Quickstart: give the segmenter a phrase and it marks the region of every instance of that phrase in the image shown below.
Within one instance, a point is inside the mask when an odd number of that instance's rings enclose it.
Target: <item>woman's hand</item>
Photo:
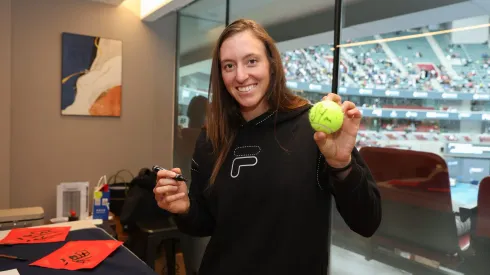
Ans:
[[[344,113],[344,119],[341,128],[336,132],[332,134],[326,134],[322,132],[316,132],[314,138],[321,152],[329,165],[335,168],[342,168],[348,165],[351,160],[351,154],[356,142],[357,135],[360,123],[362,117],[361,113],[354,103],[349,101],[341,102],[341,96],[331,93],[321,100],[330,100],[335,102],[341,106]]]
[[[167,170],[159,171],[157,175],[157,182],[155,187],[153,191],[157,202],[159,207],[168,211],[175,214],[184,214],[188,212],[190,207],[190,201],[188,195],[187,187],[185,182],[181,181],[177,181],[173,179],[177,174],[181,174],[181,170],[179,168],[175,168],[171,170]]]

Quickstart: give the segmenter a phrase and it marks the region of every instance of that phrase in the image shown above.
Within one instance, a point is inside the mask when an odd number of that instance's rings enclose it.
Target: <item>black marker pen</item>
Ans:
[[[27,259],[18,257],[17,256],[2,254],[0,254],[0,258],[10,259],[14,260],[23,261],[28,261]]]
[[[169,170],[156,165],[155,164],[152,168],[152,169],[155,173],[159,173],[157,172],[160,171]],[[186,180],[181,174],[176,174],[176,175],[173,179],[177,180],[178,181],[182,181],[187,182],[187,178]]]

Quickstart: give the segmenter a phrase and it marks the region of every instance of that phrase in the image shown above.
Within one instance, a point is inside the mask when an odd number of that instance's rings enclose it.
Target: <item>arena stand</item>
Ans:
[[[416,198],[426,194],[422,202],[433,202],[433,197],[441,197],[445,206],[444,215],[437,209],[427,217],[437,229],[433,232],[418,233],[407,240],[406,253],[425,257],[449,268],[461,271],[463,262],[473,262],[479,254],[470,248],[470,237],[473,233],[466,231],[464,235],[456,235],[454,216],[459,217],[461,209],[474,209],[481,201],[478,191],[479,182],[490,174],[490,116],[485,116],[485,112],[490,110],[489,100],[478,100],[489,96],[490,90],[490,49],[488,43],[476,44],[452,44],[450,34],[446,33],[427,37],[428,26],[414,29],[343,41],[344,44],[356,43],[341,49],[340,78],[340,88],[355,88],[360,92],[342,95],[343,99],[355,102],[360,108],[399,112],[407,111],[461,114],[451,119],[425,116],[416,118],[406,117],[373,116],[374,111],[363,118],[358,136],[357,148],[363,152],[374,148],[396,150],[396,157],[391,161],[393,173],[400,169],[396,162],[411,154],[421,158],[436,158],[444,171],[442,176],[444,188],[428,188],[432,191],[444,189],[444,192],[413,193]],[[319,45],[283,53],[284,63],[288,81],[305,82],[310,84],[331,85],[332,71],[332,45]],[[395,239],[405,236],[408,231],[398,235],[391,231],[397,226],[398,230],[408,230],[409,225],[432,210],[425,205],[414,206],[400,200],[415,191],[411,185],[402,190],[383,187],[384,204],[389,203],[393,213],[387,212],[389,226],[380,231],[385,248],[391,246],[400,248]],[[425,94],[426,98],[375,96],[374,89],[390,91],[409,91],[415,93],[435,93],[449,96],[430,97]],[[318,102],[327,92],[323,90],[296,89],[312,102]],[[427,233],[429,237],[436,232],[446,232],[447,241],[438,240],[430,244],[431,237],[427,240],[420,237]],[[334,234],[349,232],[335,214]],[[430,182],[441,184],[441,178],[433,179],[424,175],[416,175]],[[445,259],[445,252],[450,251],[460,258]],[[380,150],[370,162],[374,167],[379,161]],[[475,113],[482,114],[479,120],[464,119]],[[431,27],[431,31],[445,30],[449,25],[440,24],[439,29]],[[460,99],[454,99],[454,93],[470,95]],[[336,237],[336,245],[342,246],[346,244]],[[430,246],[421,250],[413,244]],[[480,250],[490,249],[490,245],[476,248]],[[363,251],[367,259],[371,258],[369,251]],[[473,224],[478,224],[477,217],[471,217]],[[351,240],[357,239],[348,233],[346,239]],[[444,222],[434,219],[445,216]],[[370,240],[365,248],[371,246],[374,240]],[[442,244],[452,247],[436,247]],[[407,36],[411,39],[398,39]],[[412,183],[411,177],[405,177]],[[434,254],[435,250],[442,252]]]

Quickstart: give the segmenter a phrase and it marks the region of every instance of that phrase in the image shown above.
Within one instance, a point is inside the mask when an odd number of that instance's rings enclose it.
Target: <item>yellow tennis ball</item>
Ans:
[[[344,116],[340,105],[330,100],[324,100],[317,103],[310,109],[309,114],[309,118],[312,128],[316,131],[324,132],[328,134],[333,133],[337,131],[342,127]]]

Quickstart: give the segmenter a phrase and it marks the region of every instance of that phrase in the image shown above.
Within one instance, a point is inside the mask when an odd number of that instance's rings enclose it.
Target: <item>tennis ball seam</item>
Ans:
[[[334,132],[333,129],[323,124],[312,122],[312,125],[314,128],[316,130],[314,126],[325,128],[325,130],[329,131],[325,133],[330,134]]]
[[[341,128],[343,123],[344,115],[339,105],[332,101],[321,101],[317,103],[310,109],[309,116],[310,123],[313,129],[317,131],[321,131],[329,134],[337,131]]]

